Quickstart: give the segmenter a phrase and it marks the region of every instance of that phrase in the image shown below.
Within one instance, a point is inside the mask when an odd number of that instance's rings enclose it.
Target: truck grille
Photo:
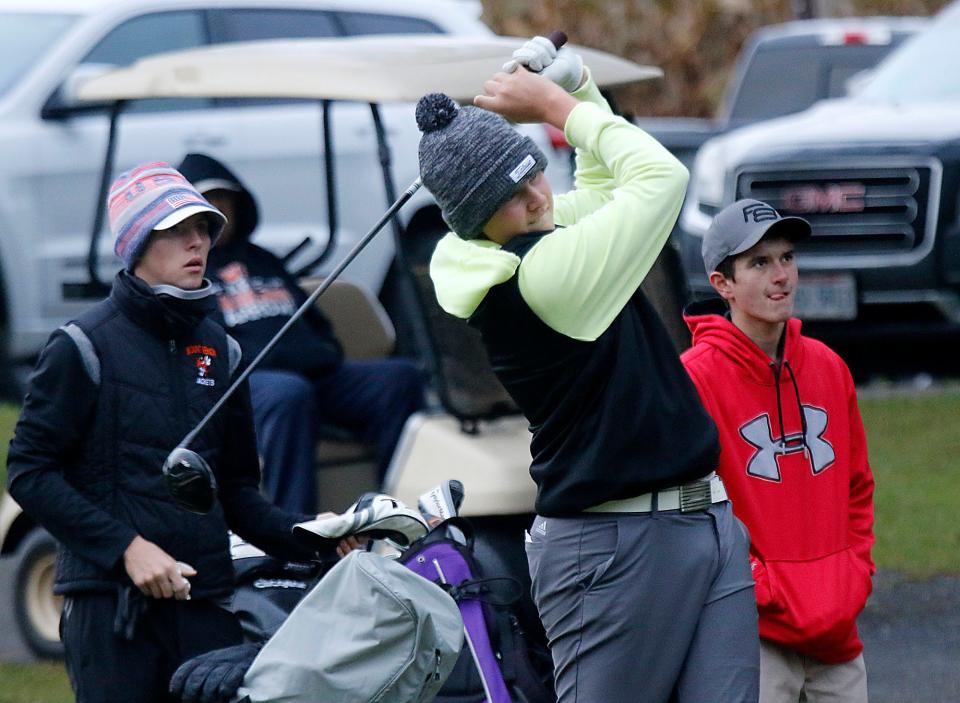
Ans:
[[[917,166],[783,169],[745,171],[737,176],[737,198],[754,198],[769,203],[784,215],[790,214],[802,216],[812,224],[813,236],[801,246],[801,253],[816,256],[870,256],[893,257],[924,253],[932,246],[933,228],[928,226],[928,218],[935,218],[939,186],[939,170],[929,165]]]

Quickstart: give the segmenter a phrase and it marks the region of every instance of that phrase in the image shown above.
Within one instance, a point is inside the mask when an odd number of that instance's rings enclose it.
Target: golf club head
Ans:
[[[208,513],[215,506],[217,487],[215,476],[208,463],[197,453],[185,447],[177,447],[167,457],[162,468],[168,491],[178,505],[188,511],[200,514]]]

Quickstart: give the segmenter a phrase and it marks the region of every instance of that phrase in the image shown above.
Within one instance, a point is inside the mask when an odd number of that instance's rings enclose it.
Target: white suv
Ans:
[[[103,65],[126,65],[147,54],[216,43],[260,39],[392,33],[491,34],[479,19],[480,3],[447,0],[149,0],[0,0],[0,211],[0,327],[8,360],[27,360],[36,353],[52,330],[93,302],[76,294],[87,278],[87,255],[107,137],[109,118],[103,109],[79,111],[69,103],[70,87]],[[191,150],[209,153],[230,166],[257,195],[262,217],[256,241],[282,255],[309,235],[314,243],[296,261],[309,260],[327,241],[320,107],[315,102],[178,99],[132,103],[120,118],[115,173],[150,159],[176,163]],[[369,106],[338,102],[331,108],[337,168],[336,183],[340,221],[332,262],[373,223],[386,204]],[[416,177],[418,134],[410,105],[384,106],[384,120],[393,150],[393,176],[401,189]],[[394,251],[389,236],[379,237],[345,274],[376,294],[384,282]],[[108,281],[118,264],[111,251],[111,237],[100,236],[100,279]],[[435,207],[426,194],[403,210],[407,221]],[[560,191],[570,182],[558,157],[551,177]],[[531,134],[546,150],[550,148],[545,130],[536,127]]]

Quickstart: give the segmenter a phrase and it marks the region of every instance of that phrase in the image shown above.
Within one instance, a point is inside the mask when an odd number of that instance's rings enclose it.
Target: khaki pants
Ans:
[[[811,703],[868,703],[866,670],[862,654],[848,662],[837,664],[827,664],[765,640],[761,640],[760,703],[796,703],[804,701]]]

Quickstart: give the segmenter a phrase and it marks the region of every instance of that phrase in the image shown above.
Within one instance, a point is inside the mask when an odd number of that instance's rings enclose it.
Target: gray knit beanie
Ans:
[[[460,107],[446,94],[434,93],[422,97],[416,107],[416,119],[422,135],[419,147],[420,170],[422,181],[440,205],[444,220],[457,235],[464,239],[474,239],[481,236],[483,227],[499,208],[513,196],[518,187],[545,169],[548,160],[531,139],[518,133],[503,117],[489,111],[470,106]]]

